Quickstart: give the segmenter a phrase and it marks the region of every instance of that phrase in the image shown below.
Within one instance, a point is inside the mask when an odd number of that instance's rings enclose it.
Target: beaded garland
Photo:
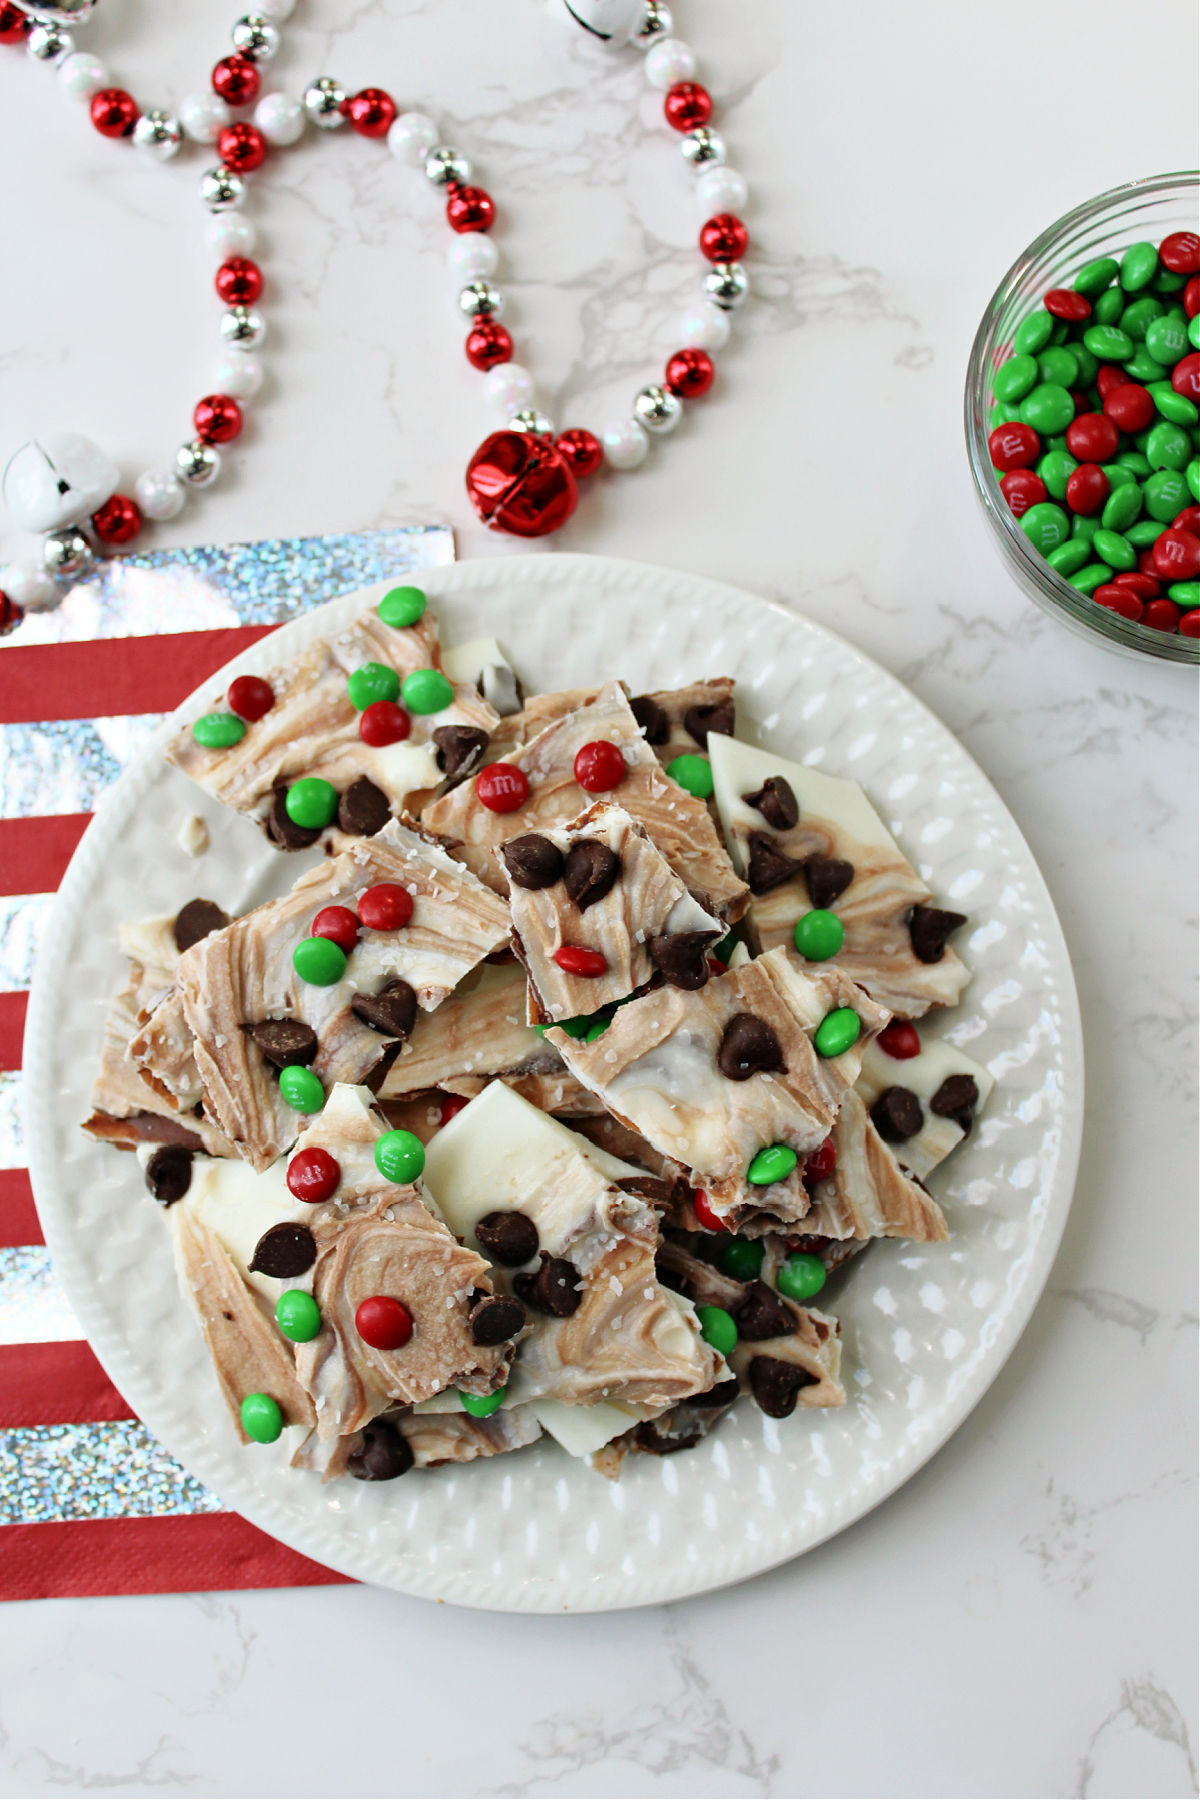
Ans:
[[[66,91],[86,104],[95,130],[156,160],[169,161],[187,144],[215,148],[219,161],[201,176],[200,197],[211,216],[209,241],[220,260],[214,279],[224,348],[212,389],[193,409],[191,432],[168,467],[150,467],[123,494],[117,469],[102,449],[75,433],[51,433],[17,451],[3,474],[3,495],[15,524],[43,535],[37,556],[0,567],[0,636],[16,627],[25,611],[52,608],[100,550],[130,544],[148,520],[171,520],[183,509],[189,490],[207,488],[220,477],[222,448],[237,439],[263,375],[256,353],[266,336],[263,272],[253,257],[255,228],[241,213],[251,177],[273,153],[298,143],[310,125],[323,132],[345,127],[386,144],[398,160],[418,168],[445,202],[451,271],[462,280],[457,304],[469,323],[464,352],[484,379],[485,398],[502,423],[470,458],[467,492],[480,519],[495,529],[527,538],[559,529],[576,509],[579,484],[602,468],[632,471],[646,458],[651,440],[677,428],[686,403],[707,393],[714,379],[713,357],[730,337],[730,316],[747,298],[745,180],[727,164],[725,144],[712,125],[713,102],[663,0],[561,0],[567,14],[596,40],[642,51],[647,82],[663,95],[663,114],[693,172],[703,221],[698,243],[706,265],[701,294],[680,320],[679,346],[660,378],[637,391],[629,414],[596,433],[577,426],[558,432],[536,402],[533,378],[513,357],[513,340],[502,320],[506,297],[493,280],[500,257],[490,233],[497,211],[489,192],[473,182],[470,163],[422,112],[401,112],[387,91],[371,86],[352,94],[327,75],[311,82],[300,99],[263,90],[263,68],[276,54],[296,0],[262,0],[232,27],[232,52],[215,63],[209,90],[188,96],[176,117],[163,108],[142,108],[96,57],[77,50],[70,27],[84,24],[98,0],[0,0],[0,46],[23,47],[34,60],[55,68]]]

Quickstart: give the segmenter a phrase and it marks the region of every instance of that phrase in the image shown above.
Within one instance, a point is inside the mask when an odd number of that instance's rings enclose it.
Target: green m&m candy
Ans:
[[[477,1418],[487,1418],[499,1410],[505,1397],[506,1389],[500,1388],[485,1396],[476,1396],[459,1390],[459,1394],[464,1410],[471,1416]]]
[[[246,724],[234,714],[217,712],[206,715],[195,721],[192,729],[194,739],[202,748],[217,749],[232,747],[241,741],[246,731]]]
[[[1117,572],[1133,571],[1137,564],[1137,553],[1125,537],[1115,530],[1101,527],[1095,534],[1092,541],[1093,553]]]
[[[762,1148],[753,1158],[747,1171],[747,1180],[754,1185],[770,1185],[787,1178],[796,1167],[798,1160],[797,1153],[787,1145],[777,1144]]]
[[[1045,556],[1066,542],[1071,532],[1071,524],[1067,514],[1062,508],[1050,501],[1040,501],[1029,507],[1020,519],[1020,528],[1039,552]]]
[[[397,702],[400,692],[400,677],[394,669],[387,665],[369,661],[352,672],[348,679],[348,693],[351,703],[357,711],[361,712],[374,703],[380,701]]]
[[[814,1034],[814,1045],[819,1056],[826,1058],[837,1057],[850,1049],[857,1041],[861,1032],[861,1022],[857,1013],[850,1007],[845,1006],[836,1008],[826,1015]]]
[[[1185,473],[1186,485],[1196,503],[1200,503],[1200,458],[1194,458],[1187,466]]]
[[[1168,597],[1179,607],[1190,610],[1200,607],[1200,580],[1186,580],[1170,584],[1167,589]]]
[[[406,1185],[416,1181],[421,1175],[425,1166],[425,1150],[420,1140],[414,1133],[401,1129],[385,1132],[375,1143],[374,1159],[377,1169],[386,1179],[399,1185]]]
[[[1037,383],[1039,376],[1039,362],[1030,354],[1016,354],[1003,363],[996,371],[993,380],[993,392],[997,401],[1013,403],[1023,398]],[[1071,358],[1071,366],[1074,371],[1074,362]]]
[[[266,1444],[276,1441],[281,1434],[283,1426],[282,1412],[276,1400],[265,1393],[250,1393],[243,1399],[240,1411],[241,1423],[246,1436],[255,1442]]]
[[[728,1357],[736,1346],[738,1339],[738,1331],[734,1319],[724,1308],[710,1305],[696,1307],[696,1315],[703,1339],[723,1356]]]
[[[444,674],[434,669],[421,669],[412,672],[404,678],[401,691],[405,705],[410,712],[417,714],[432,714],[443,710],[450,705],[454,697],[452,684]]]
[[[697,799],[706,800],[714,793],[714,780],[710,763],[705,757],[694,754],[684,754],[674,759],[667,765],[666,773],[688,793]]]
[[[759,1240],[732,1238],[722,1247],[719,1258],[721,1270],[733,1279],[744,1282],[755,1279],[759,1275],[765,1256],[765,1245]]]
[[[1068,578],[1070,585],[1090,596],[1096,588],[1110,581],[1114,571],[1108,565],[1096,562],[1090,562]]]
[[[1121,286],[1127,293],[1139,291],[1148,285],[1159,271],[1159,260],[1157,248],[1150,242],[1140,242],[1128,247],[1121,259],[1119,277]]]
[[[1111,257],[1093,259],[1078,271],[1073,284],[1075,291],[1094,301],[1105,289],[1109,288],[1119,273],[1119,263]]]
[[[1113,323],[1102,323],[1090,327],[1084,334],[1083,341],[1087,349],[1100,360],[1124,362],[1133,356],[1134,348],[1133,340]]]
[[[293,783],[287,790],[284,807],[291,822],[304,829],[319,830],[331,823],[338,810],[338,794],[330,783],[318,777],[304,777]]]
[[[594,1020],[589,1026],[584,1037],[584,1041],[589,1044],[597,1041],[609,1027],[611,1019],[603,1016]]]
[[[1152,323],[1163,314],[1164,309],[1161,301],[1152,295],[1145,295],[1125,308],[1120,321],[1120,328],[1137,343],[1144,342],[1147,330]]]
[[[1112,287],[1099,296],[1093,305],[1093,321],[1100,326],[1114,325],[1122,315],[1127,302],[1125,292],[1120,287]]]
[[[1158,380],[1147,383],[1147,388],[1161,417],[1178,426],[1195,426],[1200,419],[1200,409],[1185,395],[1176,392],[1168,380]]]
[[[1042,382],[1074,388],[1078,381],[1079,372],[1077,359],[1072,349],[1065,346],[1051,346],[1037,360],[1037,371]]]
[[[1026,316],[1014,334],[1013,349],[1019,355],[1036,356],[1049,345],[1054,326],[1054,317],[1043,308]]]
[[[1075,416],[1072,396],[1066,388],[1056,383],[1038,383],[1020,403],[1021,420],[1045,438],[1064,432]]]
[[[817,908],[809,911],[798,919],[794,929],[794,943],[799,954],[809,960],[823,962],[841,951],[844,939],[844,928],[840,919],[832,911]]]
[[[300,1289],[285,1291],[278,1300],[275,1311],[276,1322],[282,1334],[292,1342],[308,1343],[318,1335],[322,1321],[319,1307],[312,1295]]]
[[[1188,340],[1186,324],[1173,314],[1168,313],[1152,322],[1148,327],[1145,336],[1145,350],[1160,364],[1167,368],[1173,367],[1188,351]]]
[[[1191,455],[1191,445],[1189,433],[1182,427],[1164,419],[1150,430],[1144,452],[1154,470],[1170,469],[1180,471],[1186,467]]]
[[[1163,527],[1161,522],[1151,517],[1137,520],[1125,530],[1124,534],[1128,542],[1138,550],[1151,548],[1161,533]]]
[[[1087,563],[1090,553],[1088,544],[1079,540],[1068,540],[1049,553],[1046,559],[1049,565],[1062,576],[1068,577]]]
[[[1145,509],[1151,519],[1168,524],[1187,503],[1186,496],[1189,486],[1183,474],[1173,469],[1164,469],[1150,476],[1144,483],[1143,490]]]
[[[345,951],[331,939],[322,937],[310,937],[301,940],[294,948],[292,958],[294,971],[301,980],[313,986],[328,987],[337,983],[345,973],[347,960]]]
[[[815,1296],[826,1283],[826,1269],[820,1257],[805,1253],[795,1253],[787,1257],[778,1270],[776,1284],[780,1293],[793,1300],[803,1302]]]
[[[305,1114],[312,1114],[320,1111],[325,1103],[325,1092],[321,1081],[309,1068],[298,1065],[290,1065],[280,1070],[279,1081],[280,1093],[285,1102],[296,1111]]]
[[[1114,532],[1122,532],[1135,521],[1142,508],[1141,489],[1132,472],[1117,465],[1112,465],[1110,477],[1111,492],[1101,514],[1101,523],[1104,530]],[[1119,468],[1122,479],[1118,481],[1113,477]]]
[[[379,603],[378,612],[384,623],[393,628],[400,629],[409,627],[420,621],[426,609],[427,600],[423,591],[414,586],[399,586],[390,590]]]

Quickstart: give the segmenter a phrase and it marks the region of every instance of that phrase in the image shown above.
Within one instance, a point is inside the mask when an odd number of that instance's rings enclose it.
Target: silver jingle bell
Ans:
[[[19,0],[19,8],[36,20],[70,26],[86,23],[98,0]]]
[[[676,395],[661,385],[653,384],[640,390],[635,397],[633,405],[634,416],[645,429],[654,434],[662,435],[674,430],[682,418],[683,410],[682,403]]]
[[[510,419],[508,429],[519,432],[525,432],[544,437],[552,437],[554,433],[554,424],[548,416],[536,408],[523,408]]]
[[[175,459],[176,472],[180,480],[193,487],[204,487],[212,483],[219,473],[221,465],[220,453],[212,446],[198,439],[186,443],[180,447]]]
[[[736,263],[714,263],[704,278],[704,293],[709,300],[723,310],[734,310],[743,304],[749,291],[749,283],[742,264]]]
[[[674,20],[669,7],[661,0],[645,0],[642,21],[632,34],[631,42],[640,49],[647,50],[657,42],[672,35],[674,30]]]
[[[153,109],[139,117],[133,132],[134,143],[139,149],[161,161],[169,160],[178,152],[183,140],[183,133],[179,121],[163,110]]]
[[[471,166],[467,158],[452,146],[439,146],[430,151],[425,162],[425,172],[427,177],[435,186],[444,187],[453,183],[464,184],[470,181]]]
[[[70,33],[55,23],[43,22],[34,25],[25,40],[28,53],[33,59],[47,63],[54,63],[74,51],[74,41]]]
[[[71,579],[83,573],[89,566],[93,557],[92,547],[83,532],[75,528],[65,528],[51,533],[43,540],[42,559],[46,571],[57,580]]]
[[[505,308],[505,298],[502,290],[482,278],[469,284],[461,290],[459,297],[460,308],[467,317],[473,318],[480,317],[489,318],[502,316]]]
[[[319,128],[330,130],[339,128],[346,123],[346,117],[342,110],[347,98],[345,89],[333,78],[321,77],[308,86],[303,95],[303,105],[308,118]]]
[[[228,309],[221,317],[220,328],[222,339],[229,348],[242,351],[251,351],[260,345],[266,335],[266,320],[256,308],[240,305]]]
[[[698,174],[709,168],[725,164],[726,157],[726,145],[719,133],[708,126],[701,126],[683,134],[680,140],[681,151],[684,158]]]
[[[268,19],[258,14],[252,14],[241,17],[232,28],[232,40],[236,52],[254,62],[270,61],[278,52],[280,45],[280,34],[278,28]]]
[[[214,213],[236,210],[243,204],[246,192],[244,180],[237,172],[223,165],[219,165],[205,173],[201,180],[200,189],[202,201]]]

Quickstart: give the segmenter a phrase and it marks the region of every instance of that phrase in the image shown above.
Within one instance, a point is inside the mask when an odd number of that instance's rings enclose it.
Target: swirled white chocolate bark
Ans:
[[[866,1051],[856,1089],[880,1132],[888,1142],[899,1164],[922,1180],[961,1143],[993,1090],[994,1080],[986,1068],[950,1042],[922,1034],[920,1054],[902,1059],[891,1056],[881,1044],[871,1044]]]

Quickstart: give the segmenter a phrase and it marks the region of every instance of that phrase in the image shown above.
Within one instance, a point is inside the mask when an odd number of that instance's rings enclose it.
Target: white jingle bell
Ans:
[[[570,20],[598,41],[615,48],[627,44],[636,29],[641,28],[646,10],[644,0],[559,0]]]
[[[74,432],[49,433],[19,449],[6,467],[0,489],[13,522],[22,529],[44,533],[80,523],[100,508],[116,490],[119,477],[115,464],[94,442]]]
[[[78,25],[86,22],[95,7],[97,0],[21,0],[22,9],[36,19],[49,21],[64,25]]]

